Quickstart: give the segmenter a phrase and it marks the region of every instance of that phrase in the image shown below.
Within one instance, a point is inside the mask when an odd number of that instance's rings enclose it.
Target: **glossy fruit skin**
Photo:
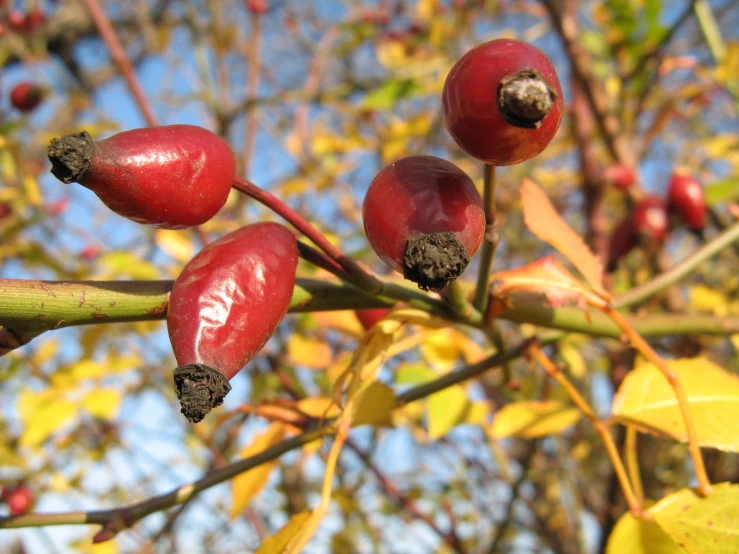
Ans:
[[[665,203],[658,197],[649,195],[639,200],[635,205],[632,214],[632,219],[634,228],[640,238],[661,242],[666,239],[669,231],[669,220]]]
[[[246,226],[209,244],[186,265],[172,288],[167,316],[167,326],[175,357],[180,366],[203,365],[216,371],[229,380],[253,358],[269,339],[286,313],[292,297],[298,260],[297,239],[287,228],[276,223],[265,222]]]
[[[22,112],[30,112],[39,106],[43,100],[44,95],[42,87],[30,82],[22,82],[14,87],[11,91],[10,96],[12,106]]]
[[[636,172],[630,167],[623,164],[615,164],[606,168],[604,172],[604,176],[606,183],[620,190],[625,191],[629,190],[636,183]]]
[[[54,139],[48,151],[53,165],[52,172],[63,182],[78,182],[93,191],[112,210],[118,214],[139,223],[167,229],[180,229],[202,224],[212,218],[226,202],[236,171],[236,160],[231,148],[223,139],[203,128],[187,125],[173,125],[124,131],[100,142],[93,142],[86,132]],[[66,165],[64,156],[76,155],[74,163]],[[77,162],[80,157],[86,162],[79,169]]]
[[[29,487],[23,484],[19,484],[14,487],[7,489],[3,491],[3,497],[8,506],[11,516],[16,516],[23,515],[31,511],[35,502],[35,496]]]
[[[553,138],[559,127],[563,113],[562,90],[554,68],[542,51],[531,45],[511,39],[497,39],[478,46],[469,51],[454,65],[446,79],[442,95],[442,108],[446,127],[459,146],[469,154],[485,163],[497,165],[511,165],[523,162],[541,153]],[[498,90],[502,80],[527,69],[534,69],[543,77],[556,95],[551,109],[537,128],[525,128],[514,125],[506,121],[499,108]]]
[[[675,173],[671,177],[668,187],[668,207],[671,213],[677,214],[687,227],[695,231],[700,231],[705,227],[707,214],[707,207],[703,188],[699,182],[693,178],[687,175]]]
[[[364,329],[368,330],[374,326],[379,321],[385,317],[391,310],[391,308],[373,308],[369,309],[355,310],[355,314]]]
[[[471,179],[461,170],[450,162],[431,156],[411,156],[397,161],[387,166],[379,172],[370,185],[363,202],[363,219],[365,232],[372,247],[381,259],[397,272],[404,273],[404,253],[409,238],[433,233],[450,232],[462,243],[470,257],[477,251],[483,239],[485,228],[485,217],[481,198]]]
[[[620,222],[614,230],[609,242],[608,251],[608,257],[606,267],[606,271],[611,272],[615,270],[619,261],[629,253],[637,244],[638,238],[632,217],[627,217]]]

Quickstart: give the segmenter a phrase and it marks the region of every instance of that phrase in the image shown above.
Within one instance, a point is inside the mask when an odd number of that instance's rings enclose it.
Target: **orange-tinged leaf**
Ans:
[[[235,518],[244,510],[251,500],[265,485],[272,470],[276,467],[278,460],[272,460],[243,473],[234,478],[232,485],[232,496],[231,519]],[[246,458],[258,454],[282,441],[285,435],[284,425],[280,423],[272,423],[266,429],[254,436],[253,440],[241,452],[241,457]]]
[[[553,400],[545,401],[519,401],[508,404],[494,415],[492,427],[492,434],[499,438],[513,436],[527,438],[535,438],[558,433],[578,422],[582,414],[578,409]]]
[[[303,337],[294,333],[290,338],[287,345],[288,353],[290,359],[293,364],[306,367],[312,369],[324,369],[331,363],[332,357],[332,352],[330,346],[326,343],[317,339]]]
[[[388,386],[377,381],[370,383],[358,393],[354,403],[354,409],[352,417],[352,426],[368,425],[392,425],[392,412],[396,405],[396,398],[392,389]]]
[[[586,279],[596,292],[605,294],[602,283],[603,275],[603,268],[599,259],[591,252],[582,239],[564,220],[557,212],[547,196],[538,185],[529,179],[524,179],[521,189],[525,224],[537,237],[549,243],[570,261]]]
[[[685,554],[685,550],[679,546],[669,537],[655,521],[636,519],[628,511],[618,521],[608,539],[606,554]]]
[[[517,268],[494,273],[491,282],[491,292],[495,298],[504,301],[516,293],[525,293],[543,295],[551,306],[556,307],[568,304],[585,304],[586,298],[598,302],[598,299],[557,260],[551,256],[546,256],[536,261]]]
[[[321,419],[339,416],[340,410],[332,398],[328,397],[311,397],[300,400],[296,403],[297,408],[302,412],[311,417]]]
[[[700,445],[733,452],[739,451],[739,427],[736,423],[739,410],[739,378],[705,358],[668,360],[669,367],[677,373],[684,388],[695,424]],[[615,417],[622,422],[634,424],[643,429],[661,432],[683,442],[687,442],[687,435],[674,392],[663,375],[651,364],[643,362],[626,376],[614,400],[612,410]]]
[[[310,510],[293,515],[286,525],[281,528],[273,535],[265,539],[254,554],[284,554],[289,543],[298,533],[311,517],[312,513]]]
[[[723,483],[714,486],[712,494],[705,498],[701,498],[692,489],[683,489],[664,498],[649,510],[661,528],[679,545],[690,554],[736,554],[739,543],[739,485]]]
[[[364,330],[361,324],[357,319],[353,310],[340,310],[336,311],[316,312],[311,314],[312,318],[322,327],[326,327],[335,329],[355,337],[360,337],[364,334]]]

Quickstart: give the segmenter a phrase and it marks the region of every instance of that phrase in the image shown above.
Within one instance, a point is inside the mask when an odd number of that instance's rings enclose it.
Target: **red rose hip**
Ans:
[[[614,230],[609,242],[608,251],[608,257],[606,267],[606,272],[612,272],[616,269],[618,262],[630,252],[637,244],[637,236],[633,220],[629,217],[621,221]]]
[[[667,237],[669,229],[669,221],[665,204],[659,197],[649,195],[641,199],[635,204],[632,215],[633,226],[638,236],[649,240],[662,241]]]
[[[14,87],[11,91],[10,98],[12,106],[22,112],[30,112],[39,106],[43,100],[44,94],[43,88],[36,84],[29,82],[22,82]]]
[[[297,239],[287,228],[276,223],[252,224],[229,234],[208,245],[187,264],[175,282],[170,298],[167,319],[168,332],[178,366],[174,372],[175,388],[182,407],[182,412],[191,422],[198,422],[213,408],[221,404],[230,387],[228,381],[252,359],[272,335],[288,309],[293,291],[298,258]]]
[[[23,515],[31,511],[35,502],[35,496],[29,487],[23,484],[19,484],[9,489],[3,491],[3,500],[7,503],[11,516],[16,516]]]
[[[706,223],[707,207],[703,188],[699,182],[690,176],[678,173],[674,173],[671,177],[668,188],[668,207],[671,212],[677,214],[687,227],[694,231],[702,231]]]
[[[87,132],[76,133],[53,139],[47,154],[52,164],[52,173],[64,183],[77,182],[95,192],[109,208],[120,215],[136,222],[166,229],[180,229],[202,224],[214,216],[226,202],[236,171],[236,160],[231,148],[223,139],[203,128],[187,125],[172,125],[126,131],[95,143]]]
[[[391,310],[391,308],[371,308],[369,309],[355,310],[355,315],[365,330],[369,330],[371,328],[379,321],[385,317]]]
[[[441,290],[461,274],[482,242],[485,229],[485,217],[481,198],[471,179],[453,163],[431,156],[412,156],[394,162],[379,172],[370,185],[363,202],[363,219],[366,235],[373,249],[384,262],[423,289]]]
[[[541,153],[553,138],[560,124],[563,112],[563,104],[561,87],[554,68],[542,51],[531,45],[511,39],[498,39],[480,45],[466,53],[453,67],[447,77],[442,94],[442,109],[446,127],[459,146],[469,154],[488,164],[511,165],[523,162]]]
[[[627,191],[633,186],[636,181],[636,172],[630,167],[623,164],[615,164],[608,167],[604,170],[604,178],[606,183],[620,190]]]

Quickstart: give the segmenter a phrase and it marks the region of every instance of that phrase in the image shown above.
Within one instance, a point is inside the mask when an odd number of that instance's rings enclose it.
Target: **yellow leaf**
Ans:
[[[279,460],[274,460],[262,464],[235,477],[232,483],[232,498],[231,519],[237,517],[246,507],[254,496],[265,486],[270,474],[277,464]],[[284,425],[280,423],[272,423],[263,431],[254,436],[253,441],[241,451],[240,458],[246,458],[260,453],[283,440],[285,433]]]
[[[112,279],[125,277],[140,280],[155,280],[159,275],[159,271],[156,266],[146,260],[140,259],[129,252],[111,252],[101,255],[98,259],[98,266],[101,270],[100,279]]]
[[[91,544],[87,543],[82,546],[84,554],[117,554],[118,550],[117,545],[115,540],[109,540],[104,542],[96,544]]]
[[[486,416],[489,412],[489,407],[487,402],[483,401],[477,401],[469,403],[463,417],[463,423],[473,425],[484,425]]]
[[[392,389],[386,385],[376,381],[370,383],[357,394],[354,404],[354,409],[352,419],[352,426],[368,425],[392,425],[392,412],[396,405],[396,398]]]
[[[287,346],[288,354],[292,364],[306,367],[312,369],[324,369],[331,363],[332,357],[332,352],[330,346],[326,343],[317,339],[304,337],[300,335],[294,334],[290,337]]]
[[[570,374],[574,377],[579,379],[585,377],[587,370],[587,368],[585,360],[580,352],[579,347],[571,342],[566,342],[566,338],[560,346],[560,354],[567,365]]]
[[[434,440],[442,437],[448,433],[451,429],[463,422],[464,416],[468,407],[469,402],[466,391],[461,385],[455,385],[429,396],[427,406],[428,428],[429,437]]]
[[[581,412],[576,408],[568,406],[558,401],[548,400],[546,401],[519,401],[508,404],[494,415],[492,427],[492,435],[501,438],[511,436],[527,438],[535,438],[558,433],[575,424],[581,418]]]
[[[739,450],[739,427],[736,423],[736,415],[739,410],[739,377],[729,373],[714,363],[704,358],[669,360],[667,365],[677,373],[684,388],[695,424],[699,445],[734,452]],[[624,380],[613,402],[613,413],[618,420],[669,435],[682,442],[687,442],[687,435],[674,392],[663,375],[651,364],[642,362]]]
[[[739,541],[739,485],[725,483],[714,486],[713,494],[703,499],[690,489],[683,489],[664,498],[660,502],[649,509],[659,526],[678,544],[690,554],[736,554]]]
[[[83,399],[82,406],[85,410],[93,416],[105,420],[113,420],[117,414],[120,407],[122,396],[120,392],[114,389],[108,388],[96,388],[87,393]]]
[[[41,365],[55,357],[58,353],[60,344],[58,340],[54,339],[47,339],[43,340],[39,340],[40,344],[36,349],[33,355],[33,359],[37,364]]]
[[[590,250],[579,235],[560,216],[545,193],[532,181],[524,178],[521,189],[525,224],[537,237],[549,243],[570,261],[586,279],[596,292],[605,294],[602,283],[603,269],[601,262]]]
[[[20,444],[24,446],[33,447],[39,446],[52,434],[63,427],[74,418],[77,411],[77,405],[73,402],[67,400],[56,390],[43,391],[39,393],[27,389],[20,393],[18,404],[18,412],[23,425],[23,431],[20,438]]]
[[[436,13],[438,9],[438,0],[419,0],[417,5],[416,12],[416,16],[419,21],[424,22],[429,22]]]
[[[637,519],[627,512],[619,520],[615,526],[608,540],[606,554],[685,554],[685,550],[678,546],[661,528],[656,522]]]
[[[27,464],[26,458],[23,458],[19,456],[11,445],[12,444],[4,434],[0,434],[0,466],[25,468]]]
[[[729,300],[725,295],[718,291],[712,289],[703,285],[696,285],[691,288],[689,292],[690,304],[694,311],[703,312],[710,312],[718,316],[726,316],[728,313],[728,308]]]
[[[194,256],[194,248],[186,233],[182,231],[173,230],[157,229],[154,234],[156,243],[159,248],[168,255],[179,262],[186,263]]]
[[[312,318],[322,327],[330,328],[338,330],[352,336],[359,337],[364,334],[364,330],[361,324],[355,315],[353,310],[340,310],[336,311],[316,312],[311,314]]]
[[[42,195],[36,179],[31,175],[26,174],[23,178],[23,186],[27,202],[32,205],[36,206],[40,206],[43,201]]]
[[[69,372],[72,378],[76,381],[88,379],[96,379],[107,373],[105,368],[99,363],[89,359],[87,360],[82,360],[74,364],[69,368]]]
[[[335,403],[333,399],[329,397],[311,397],[300,400],[296,403],[297,408],[302,412],[307,415],[314,418],[330,418],[338,416],[340,412],[339,408]]]
[[[459,333],[455,333],[452,329],[447,328],[427,333],[420,347],[420,351],[425,361],[433,367],[443,371],[447,371],[451,370],[462,356],[463,352],[459,340],[460,338]]]
[[[313,512],[307,511],[293,515],[286,525],[284,526],[273,535],[265,539],[258,549],[256,550],[255,554],[283,554],[290,541],[294,538],[304,525],[310,518]]]
[[[383,40],[376,46],[376,55],[379,62],[388,69],[403,67],[409,61],[409,57],[407,54],[405,45],[401,42],[396,40]]]

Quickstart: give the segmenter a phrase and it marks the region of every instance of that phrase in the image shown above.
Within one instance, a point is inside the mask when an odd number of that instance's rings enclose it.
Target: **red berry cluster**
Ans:
[[[673,225],[679,221],[692,231],[700,235],[706,224],[707,209],[703,187],[691,176],[676,172],[671,176],[668,186],[666,202],[654,195],[643,196],[635,201],[630,214],[617,224],[610,240],[607,265],[607,270],[613,271],[621,259],[640,243],[660,243],[666,240]],[[631,169],[621,165],[615,165],[604,171],[606,182],[619,189],[626,191],[631,189],[636,181],[635,173]]]
[[[255,223],[233,232],[208,245],[187,264],[174,284],[167,313],[168,332],[179,367],[174,372],[176,391],[186,418],[197,423],[214,407],[220,405],[230,388],[229,381],[264,345],[286,313],[293,291],[298,258],[297,241],[288,229],[276,223]],[[181,229],[204,223],[213,217],[225,203],[236,174],[235,157],[228,144],[216,135],[202,128],[184,124],[126,131],[96,143],[85,131],[53,139],[48,149],[53,174],[64,183],[77,182],[95,192],[111,210],[136,222],[169,229]],[[97,252],[82,255],[95,256]]]
[[[10,100],[13,107],[22,112],[30,112],[39,106],[43,100],[45,91],[42,87],[34,83],[28,82],[21,82],[12,89],[10,95]]]
[[[442,290],[462,273],[482,243],[486,228],[485,214],[481,198],[471,179],[453,163],[431,156],[411,156],[397,161],[384,168],[370,184],[363,203],[364,228],[370,244],[381,259],[423,289]],[[456,142],[465,152],[491,165],[510,165],[520,163],[541,153],[553,138],[560,124],[563,110],[562,92],[555,70],[544,54],[533,46],[515,40],[501,39],[483,44],[466,53],[452,68],[446,80],[442,95],[442,107],[445,125]]]

